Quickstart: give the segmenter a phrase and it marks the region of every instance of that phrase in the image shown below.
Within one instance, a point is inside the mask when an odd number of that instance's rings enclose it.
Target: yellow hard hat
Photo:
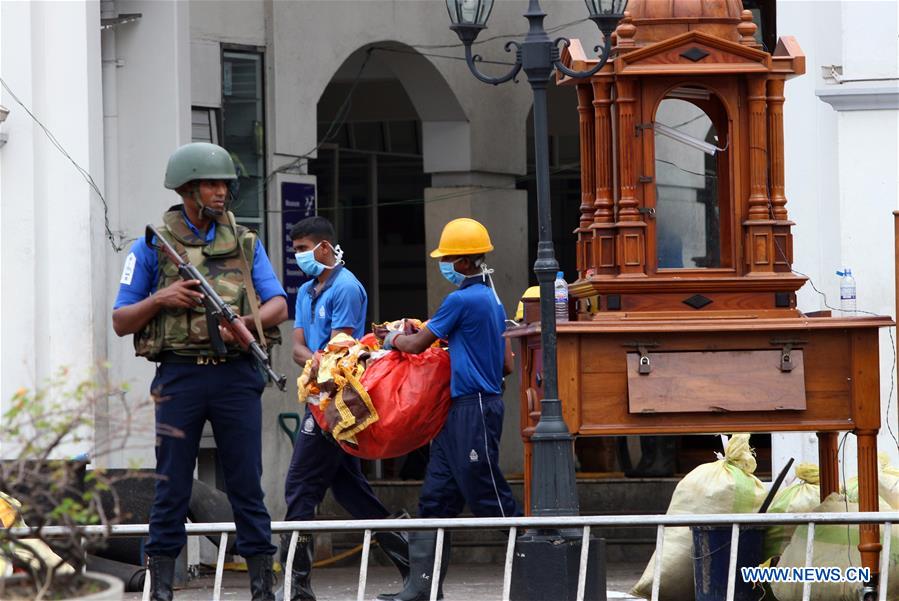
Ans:
[[[539,286],[531,286],[524,292],[521,298],[523,299],[534,298],[540,298],[540,290]],[[523,311],[524,309],[523,303],[521,300],[518,304],[517,310],[514,319],[515,321],[520,322],[524,319]]]
[[[431,258],[439,258],[444,256],[467,255],[475,255],[489,252],[494,249],[487,230],[482,224],[475,220],[468,218],[458,218],[448,223],[444,228],[441,235],[438,248],[430,253]]]

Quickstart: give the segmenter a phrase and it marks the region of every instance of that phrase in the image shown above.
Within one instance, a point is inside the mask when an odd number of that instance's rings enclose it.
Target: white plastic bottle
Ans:
[[[851,317],[856,315],[856,282],[852,275],[851,268],[845,267],[842,272],[837,272],[837,275],[841,276],[840,285],[841,312],[843,316]]]
[[[564,273],[560,270],[557,274],[554,284],[555,313],[557,322],[564,321],[568,321],[569,314],[568,293],[568,285],[564,278]]]

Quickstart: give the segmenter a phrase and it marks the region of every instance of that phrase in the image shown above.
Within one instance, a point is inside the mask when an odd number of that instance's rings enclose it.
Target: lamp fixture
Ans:
[[[653,127],[654,131],[671,139],[678,141],[691,147],[699,150],[713,157],[718,151],[723,152],[726,148],[719,148],[714,145],[689,135],[679,130],[658,122],[654,122]]]

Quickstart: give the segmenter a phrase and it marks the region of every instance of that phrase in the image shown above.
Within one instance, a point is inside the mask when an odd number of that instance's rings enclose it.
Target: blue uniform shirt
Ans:
[[[137,303],[155,292],[159,276],[158,254],[156,250],[149,247],[143,237],[133,243],[126,259],[115,304],[114,309]],[[254,253],[251,276],[258,295],[263,303],[276,296],[288,296],[275,275],[262,244],[257,237]],[[215,221],[207,230],[205,241],[210,242],[215,238]],[[199,236],[200,232],[184,214],[184,220],[193,232]]]
[[[436,314],[427,322],[427,328],[439,338],[448,340],[451,365],[451,397],[480,393],[501,394],[502,388],[505,341],[502,336],[505,329],[505,315],[503,307],[499,304],[493,291],[479,276],[465,279],[458,290],[447,295]]]
[[[353,328],[353,338],[360,339],[365,333],[365,323],[367,308],[367,295],[362,285],[350,271],[342,266],[337,266],[326,281],[319,292],[315,293],[315,286],[319,283],[317,278],[304,283],[298,291],[295,308],[295,329],[302,328],[308,348],[313,351],[323,350],[330,339],[332,330],[348,328]]]

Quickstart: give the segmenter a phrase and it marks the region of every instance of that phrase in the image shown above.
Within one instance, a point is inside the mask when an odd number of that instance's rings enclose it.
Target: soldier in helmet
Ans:
[[[485,254],[493,250],[488,232],[482,224],[468,217],[450,221],[443,229],[438,247],[430,256],[439,260],[440,273],[458,289],[446,297],[436,313],[418,333],[407,335],[397,332],[376,331],[385,348],[416,354],[423,352],[439,339],[448,340],[451,366],[451,386],[452,404],[445,424],[431,444],[430,456],[419,502],[419,518],[450,518],[458,516],[466,503],[476,517],[520,516],[520,509],[497,463],[504,411],[502,392],[503,377],[512,372],[512,354],[509,340],[504,340],[505,312],[493,288],[491,273],[485,262]],[[410,576],[400,594],[377,597],[394,601],[424,601],[430,598],[431,581],[436,551],[436,532],[418,531],[409,533]],[[442,585],[449,559],[449,536],[446,532],[437,599],[442,599]]]
[[[273,600],[271,520],[263,501],[261,447],[261,396],[266,379],[225,328],[210,332],[196,281],[183,281],[172,263],[141,239],[133,243],[125,263],[112,316],[114,330],[120,337],[133,333],[136,354],[158,364],[151,391],[157,402],[156,493],[150,517],[149,541],[146,546],[151,580],[151,598],[155,601],[171,601],[175,558],[186,542],[185,523],[200,438],[206,420],[211,422],[235,519],[237,553],[246,558],[253,601]],[[253,231],[237,225],[226,209],[229,183],[237,178],[229,152],[215,144],[195,143],[182,146],[170,156],[165,176],[165,187],[178,193],[182,202],[165,211],[158,232],[201,271],[220,296],[240,313],[248,328],[269,344],[279,342],[277,325],[287,319],[286,293],[276,277],[262,245]],[[213,353],[211,339],[218,334],[228,347],[226,356]]]

